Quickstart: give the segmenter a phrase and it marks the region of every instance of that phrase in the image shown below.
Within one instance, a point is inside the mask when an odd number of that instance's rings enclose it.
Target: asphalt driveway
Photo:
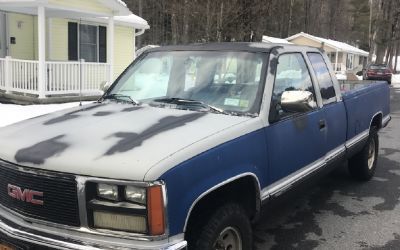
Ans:
[[[392,88],[391,98],[392,120],[388,127],[380,131],[380,155],[376,175],[371,181],[365,183],[356,181],[350,178],[345,165],[339,168],[330,174],[320,179],[315,183],[302,188],[265,211],[260,222],[254,229],[255,244],[257,250],[272,249],[400,249],[400,114],[400,86]]]

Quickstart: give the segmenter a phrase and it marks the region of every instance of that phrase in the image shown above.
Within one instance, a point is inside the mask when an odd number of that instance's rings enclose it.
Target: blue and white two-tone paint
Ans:
[[[73,176],[76,181],[76,192],[80,226],[74,227],[31,216],[31,210],[15,201],[15,207],[6,207],[0,198],[0,240],[3,234],[10,242],[19,241],[45,246],[74,249],[128,248],[139,249],[185,249],[200,249],[203,243],[196,242],[197,238],[205,239],[201,231],[215,211],[226,203],[235,203],[244,208],[249,221],[256,219],[263,203],[289,189],[312,174],[360,154],[371,140],[373,133],[389,124],[389,86],[383,82],[338,83],[324,52],[314,48],[284,44],[222,43],[159,47],[144,52],[116,81],[98,102],[69,110],[61,111],[11,125],[0,130],[0,173],[8,173],[9,169],[38,176]],[[124,188],[130,186],[145,187],[144,196],[150,192],[147,188],[162,185],[163,219],[162,234],[151,234],[151,199],[147,197],[147,203],[143,204],[128,199]],[[93,206],[103,210],[144,215],[144,231],[139,231],[103,221],[102,227],[94,221]],[[104,183],[117,186],[115,200],[108,200],[91,191],[90,183]],[[246,230],[238,227],[231,235],[240,239],[242,249],[246,249]],[[33,183],[10,183],[25,189],[38,189]],[[208,245],[229,244],[216,236],[216,240]],[[0,177],[0,185],[6,187],[9,179]],[[236,228],[226,224],[227,229]],[[377,164],[374,157],[371,164]],[[205,208],[212,211],[203,213]],[[64,194],[59,194],[61,202]]]

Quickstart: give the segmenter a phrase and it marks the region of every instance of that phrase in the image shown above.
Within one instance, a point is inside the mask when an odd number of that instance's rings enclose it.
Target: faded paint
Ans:
[[[80,11],[85,11],[97,13],[102,13],[107,15],[111,15],[112,14],[112,10],[106,7],[96,0],[84,0],[86,1],[78,0],[49,0],[49,3],[52,4],[57,5],[62,8],[62,7],[66,8],[73,9]]]
[[[156,108],[145,105],[137,107],[127,103],[118,103],[106,100],[103,104],[93,104],[58,112],[22,122],[3,128],[0,132],[0,141],[7,141],[7,146],[0,151],[0,158],[12,162],[23,162],[24,166],[36,168],[40,164],[40,169],[65,172],[81,175],[91,175],[95,172],[97,177],[134,180],[143,180],[151,168],[157,176],[150,173],[148,178],[154,180],[169,169],[184,161],[217,145],[241,136],[259,128],[262,124],[258,118],[243,117],[163,108]],[[40,152],[41,147],[48,145],[49,155],[34,155],[34,152]],[[100,113],[113,112],[111,116],[93,116]],[[57,143],[64,143],[69,146],[61,151],[62,147]],[[65,132],[64,138],[58,138],[61,130]],[[52,144],[57,144],[56,152],[52,151]],[[118,171],[109,166],[118,166]],[[134,141],[128,140],[132,134]],[[70,163],[74,158],[74,164]],[[177,161],[171,164],[171,160]],[[106,152],[110,154],[105,156]]]
[[[63,151],[68,148],[68,144],[60,141],[66,135],[59,135],[45,141],[40,142],[29,147],[22,149],[17,152],[15,156],[15,160],[19,163],[30,163],[39,165],[45,163],[46,159],[59,155]]]

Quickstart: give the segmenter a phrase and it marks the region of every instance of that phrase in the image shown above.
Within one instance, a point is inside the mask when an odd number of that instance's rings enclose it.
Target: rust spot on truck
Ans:
[[[64,135],[59,135],[48,140],[40,142],[30,147],[22,149],[17,152],[15,156],[15,160],[19,163],[27,163],[40,164],[44,164],[47,159],[54,156],[58,155],[64,151],[69,145],[64,142],[59,141],[66,136]]]

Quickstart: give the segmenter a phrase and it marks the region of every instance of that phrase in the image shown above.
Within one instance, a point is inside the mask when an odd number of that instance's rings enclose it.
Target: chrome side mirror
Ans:
[[[107,81],[103,81],[100,85],[100,90],[104,92],[106,92],[109,88],[111,86],[110,82]]]
[[[286,112],[301,112],[301,113],[310,111],[316,108],[317,106],[312,93],[310,91],[292,90],[290,91],[285,91],[282,93],[281,100],[281,105],[282,109]]]

